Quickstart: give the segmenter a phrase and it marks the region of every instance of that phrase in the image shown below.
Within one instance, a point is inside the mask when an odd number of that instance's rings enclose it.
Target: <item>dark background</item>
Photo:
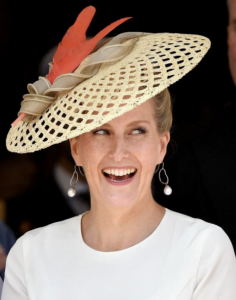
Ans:
[[[174,155],[178,146],[175,136],[179,129],[183,132],[196,124],[216,117],[235,98],[234,91],[234,86],[229,73],[227,58],[227,24],[228,18],[226,0],[205,0],[191,1],[187,0],[149,1],[70,1],[20,1],[0,0],[0,78],[1,86],[0,149],[0,199],[6,201],[17,197],[43,177],[50,173],[57,156],[57,145],[34,154],[11,154],[7,152],[5,144],[6,136],[12,122],[16,119],[22,97],[27,92],[26,85],[37,80],[39,63],[48,50],[59,43],[66,31],[74,22],[79,12],[88,5],[92,5],[97,8],[97,12],[87,33],[88,36],[92,36],[114,21],[124,17],[132,16],[133,18],[120,26],[112,32],[112,36],[127,31],[162,32],[169,32],[199,34],[208,37],[212,43],[212,47],[203,60],[192,72],[169,88],[173,99],[173,108],[174,122],[172,130],[172,142],[168,150],[167,161],[168,169],[168,159]],[[41,204],[35,202],[35,209]],[[47,190],[45,190],[45,198],[47,195]]]

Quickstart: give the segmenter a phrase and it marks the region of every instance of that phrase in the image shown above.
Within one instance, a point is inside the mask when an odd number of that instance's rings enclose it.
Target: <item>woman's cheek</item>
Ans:
[[[142,138],[144,139],[139,138],[141,139],[136,138],[138,139],[134,140],[130,143],[132,148],[135,152],[144,153],[153,153],[156,151],[154,150],[158,148],[157,142],[156,144],[154,144],[152,139],[148,138],[149,139]]]
[[[86,160],[88,160],[88,162],[95,161],[99,158],[105,155],[105,153],[109,148],[109,142],[105,139],[100,139],[94,140],[89,141],[86,145],[86,147],[84,150],[84,156]],[[89,158],[89,160],[87,159]]]

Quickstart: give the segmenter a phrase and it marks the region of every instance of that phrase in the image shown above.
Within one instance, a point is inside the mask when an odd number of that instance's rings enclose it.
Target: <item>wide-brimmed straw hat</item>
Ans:
[[[135,33],[131,32],[118,35],[97,47],[92,54],[86,56],[73,72],[59,75],[52,83],[46,77],[39,77],[38,81],[33,84],[28,85],[29,94],[25,95],[19,114],[25,117],[11,128],[7,137],[7,147],[9,151],[23,153],[36,151],[64,141],[90,131],[131,110],[161,92],[186,74],[198,64],[210,47],[210,42],[208,38],[197,35],[170,33]]]

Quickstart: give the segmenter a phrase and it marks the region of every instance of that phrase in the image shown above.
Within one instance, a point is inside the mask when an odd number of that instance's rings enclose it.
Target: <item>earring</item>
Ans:
[[[164,163],[163,161],[162,166],[159,172],[159,179],[162,184],[165,184],[164,193],[166,195],[170,195],[172,193],[172,189],[171,188],[168,184],[169,183],[169,179],[167,175],[166,170],[164,168]],[[163,182],[161,179],[161,172],[163,171],[166,177],[166,182]]]
[[[82,167],[78,166],[80,174],[83,176],[85,176],[84,172],[82,172]]]
[[[72,177],[70,181],[70,186],[71,186],[69,190],[68,191],[68,196],[70,197],[74,197],[76,195],[76,191],[75,188],[74,188],[78,181],[78,173],[76,167],[77,169],[77,165],[74,166],[74,171]],[[73,180],[75,176],[75,183],[73,183]]]
[[[155,175],[158,171],[160,167],[160,163],[156,168],[154,173]]]

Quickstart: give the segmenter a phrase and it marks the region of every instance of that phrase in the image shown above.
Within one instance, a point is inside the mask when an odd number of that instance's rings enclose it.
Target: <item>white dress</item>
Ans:
[[[150,300],[236,300],[236,261],[233,249],[229,239],[222,229],[217,226],[166,209],[166,213],[157,229],[146,239],[134,246],[120,251],[110,252],[102,252],[94,250],[84,243],[81,233],[81,216],[76,217],[28,232],[15,243],[8,257],[3,291],[1,300]]]

